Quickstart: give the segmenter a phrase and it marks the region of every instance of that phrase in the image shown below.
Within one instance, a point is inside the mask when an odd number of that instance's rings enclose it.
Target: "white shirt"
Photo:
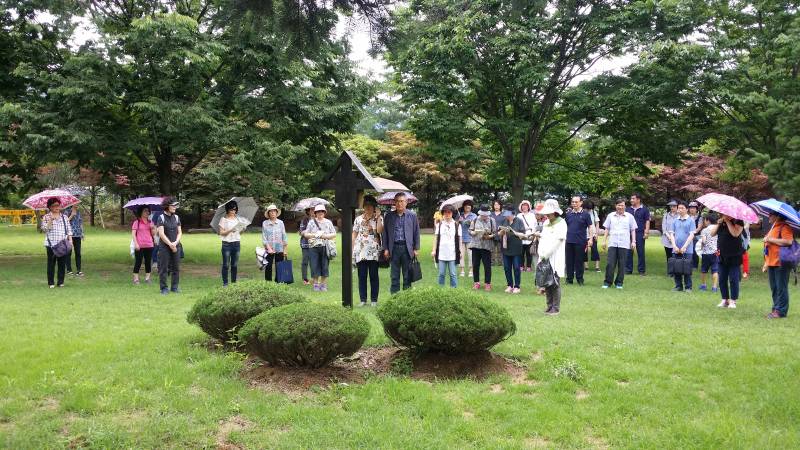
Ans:
[[[552,225],[548,219],[544,222],[539,243],[539,262],[543,259],[548,259],[555,272],[559,277],[563,277],[565,272],[565,247],[567,231],[567,227],[565,219],[558,217]]]
[[[516,216],[522,221],[525,226],[525,234],[528,235],[532,234],[533,231],[535,231],[537,224],[535,213],[531,212],[525,213],[520,213]],[[528,245],[533,242],[529,240],[522,240],[522,245]]]
[[[637,226],[634,216],[627,212],[619,215],[616,211],[608,215],[604,224],[604,228],[608,231],[608,247],[614,247],[626,249],[631,249],[631,231],[636,230]]]
[[[438,246],[439,250],[438,257],[439,261],[456,261],[456,253],[455,242],[456,236],[460,237],[460,225],[454,220],[448,221],[442,220],[439,225],[437,225],[435,232],[439,237]]]
[[[232,220],[226,217],[222,217],[219,222],[219,227],[228,230],[232,228],[238,227],[240,222],[236,216]],[[222,242],[239,242],[241,239],[240,235],[240,231],[236,230],[232,231],[226,235],[220,235]]]

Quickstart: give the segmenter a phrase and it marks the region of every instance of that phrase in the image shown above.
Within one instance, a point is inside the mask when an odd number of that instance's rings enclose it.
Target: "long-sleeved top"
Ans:
[[[679,215],[668,212],[663,216],[662,223],[662,234],[661,241],[663,246],[669,248],[673,248],[669,238],[667,231],[671,229],[672,224]]]
[[[502,245],[502,255],[517,256],[523,254],[522,240],[513,233],[508,231],[501,239]],[[515,232],[524,234],[526,227],[520,218],[514,216],[514,220],[510,223],[505,218],[501,226],[506,226],[511,228]]]
[[[487,250],[491,251],[494,247],[494,238],[488,239],[483,239],[484,234],[491,234],[493,235],[497,233],[497,226],[495,222],[491,217],[487,216],[486,219],[479,218],[472,222],[469,232],[473,238],[470,243],[469,248]]]
[[[72,235],[72,231],[70,223],[65,214],[60,214],[60,217],[53,219],[49,213],[41,219],[41,228],[45,233],[45,247],[50,247],[54,246],[61,241]]]
[[[565,248],[567,233],[567,225],[564,219],[558,217],[554,221],[546,220],[542,229],[541,236],[539,240],[538,252],[540,261],[545,259],[550,261],[552,268],[559,277],[563,277],[565,272]]]
[[[416,214],[411,211],[405,210],[403,216],[399,216],[396,211],[392,211],[386,214],[384,221],[384,227],[382,235],[382,240],[383,250],[388,250],[391,254],[394,248],[395,242],[404,242],[409,255],[413,255],[414,250],[419,250],[420,246],[420,229]],[[402,238],[398,238],[400,234],[398,229],[402,224]]]
[[[82,218],[80,210],[76,209],[75,214],[69,221],[70,225],[72,229],[72,233],[73,238],[82,238],[84,234],[83,227]],[[65,209],[67,216],[71,215],[72,208],[76,208],[77,207],[72,207]]]
[[[477,220],[478,216],[474,212],[470,212],[470,213],[462,216],[460,222],[461,228],[461,232],[460,234],[462,242],[466,243],[470,243],[472,241],[472,237],[469,232],[470,224],[476,220]]]
[[[262,224],[262,241],[263,245],[271,247],[275,253],[283,253],[288,242],[288,238],[283,221],[277,218],[274,223],[270,219],[266,219]]]
[[[521,213],[517,214],[517,218],[521,220],[525,226],[525,234],[528,235],[532,234],[535,231],[537,224],[535,213],[531,212]],[[522,245],[528,245],[533,242],[530,240],[522,240]]]
[[[305,216],[299,223],[298,231],[300,235],[300,248],[306,249],[310,247],[308,241],[303,234],[305,231],[311,219]]]

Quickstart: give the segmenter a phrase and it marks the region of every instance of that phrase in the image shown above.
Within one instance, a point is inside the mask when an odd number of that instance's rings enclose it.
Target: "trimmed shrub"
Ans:
[[[249,320],[240,330],[239,338],[249,350],[271,364],[304,367],[318,368],[326,365],[338,357],[352,355],[362,346],[369,333],[369,323],[363,316],[341,307],[316,303],[298,303],[271,309]]]
[[[377,316],[383,324],[385,333],[397,344],[420,351],[439,351],[453,354],[468,353],[486,350],[514,334],[516,330],[515,324],[509,313],[502,307],[473,292],[430,287],[405,290],[382,303],[377,312]]]
[[[268,283],[258,280],[249,280],[218,288],[198,300],[190,310],[187,316],[188,322],[199,326],[204,332],[224,342],[231,342],[236,339],[238,329],[248,320],[269,309],[289,304],[309,301],[305,296],[283,284],[273,283]]]

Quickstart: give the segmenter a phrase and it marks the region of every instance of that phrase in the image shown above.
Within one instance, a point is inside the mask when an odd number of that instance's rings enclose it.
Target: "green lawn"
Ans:
[[[503,376],[481,382],[450,381],[433,384],[401,378],[374,378],[363,385],[337,386],[298,397],[251,389],[237,376],[243,362],[240,355],[207,351],[205,335],[185,321],[186,312],[197,297],[218,284],[219,241],[214,235],[186,235],[182,295],[159,296],[156,285],[130,285],[129,234],[91,230],[84,246],[84,279],[69,278],[64,289],[49,290],[46,285],[43,238],[32,229],[1,229],[0,238],[0,448],[216,448],[226,420],[236,416],[252,424],[241,429],[232,426],[228,441],[246,448],[668,448],[800,448],[800,329],[794,313],[786,320],[764,320],[771,305],[769,288],[760,270],[760,248],[750,250],[755,275],[744,284],[738,310],[716,309],[719,297],[710,293],[674,294],[664,272],[663,251],[657,240],[648,241],[649,277],[627,277],[624,291],[600,289],[601,275],[588,272],[586,287],[566,286],[560,317],[543,316],[544,298],[532,295],[532,274],[524,274],[523,295],[511,297],[501,293],[503,271],[495,267],[496,290],[486,298],[507,306],[517,322],[518,332],[495,350],[526,363],[533,384],[515,384]],[[260,236],[250,233],[244,237],[241,278],[258,277],[252,252]],[[370,319],[373,327],[367,346],[387,343],[371,308],[355,308]],[[576,362],[583,376],[579,381],[554,376],[553,365]],[[338,269],[334,269],[330,292],[315,298],[339,304]],[[432,264],[425,258],[425,284],[435,283]],[[381,293],[388,296],[388,271],[383,270]],[[289,250],[299,272],[298,247]],[[429,254],[430,237],[424,238],[423,254]],[[461,288],[469,288],[468,278],[461,278]],[[800,292],[792,286],[793,302]]]

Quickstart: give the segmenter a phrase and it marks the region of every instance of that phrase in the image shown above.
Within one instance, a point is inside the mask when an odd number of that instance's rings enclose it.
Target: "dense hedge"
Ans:
[[[249,320],[240,330],[239,338],[249,350],[271,364],[318,368],[326,365],[338,357],[351,355],[361,347],[369,334],[369,323],[362,315],[340,307],[315,303],[298,303],[271,309]]]
[[[516,330],[516,326],[509,313],[502,307],[471,291],[446,289],[431,287],[405,290],[382,303],[377,312],[378,317],[383,324],[385,333],[397,344],[421,351],[440,351],[450,353],[470,353],[487,349],[513,335]]]
[[[197,324],[206,333],[225,342],[230,342],[236,338],[238,329],[249,319],[263,312],[276,307],[294,303],[307,302],[307,298],[293,289],[283,284],[273,283],[268,283],[258,280],[249,280],[232,284],[227,287],[221,287],[209,293],[196,302],[187,315],[187,319],[189,323]]]

